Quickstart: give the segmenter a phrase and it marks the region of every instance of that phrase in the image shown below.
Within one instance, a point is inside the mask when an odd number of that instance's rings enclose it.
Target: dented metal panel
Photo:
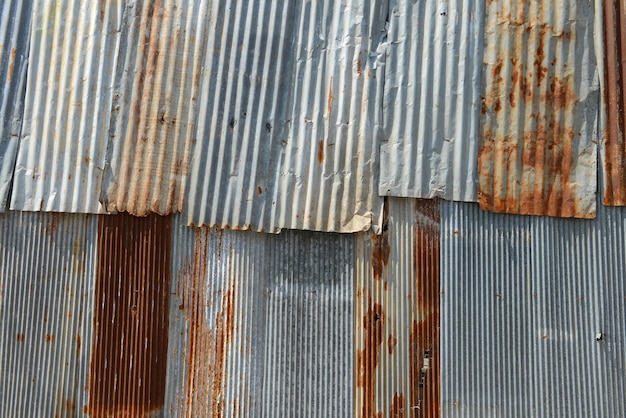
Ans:
[[[626,416],[626,381],[624,371],[626,360],[626,284],[623,278],[626,265],[626,250],[623,237],[626,232],[626,211],[622,208],[609,208],[599,205],[597,219],[592,221],[538,217],[504,216],[481,211],[477,205],[442,202],[442,268],[441,365],[443,416],[464,418],[503,417],[611,417]]]
[[[384,114],[385,131],[380,152],[381,170],[378,190],[381,195],[428,198],[436,196],[451,200],[476,201],[477,159],[480,113],[481,73],[483,62],[484,2],[460,0],[442,1],[401,1],[393,0],[390,6],[386,56]]]
[[[626,57],[626,44],[623,38],[623,34],[626,29],[626,7],[622,1],[603,0],[604,50],[604,77],[603,96],[606,109],[606,133],[601,150],[602,154],[603,193],[605,205],[616,206],[626,206],[626,145],[624,141],[625,125],[624,113],[626,109],[626,79],[624,74],[623,61]]]
[[[355,417],[440,417],[439,361],[439,210],[437,201],[390,198],[386,207],[382,235],[360,234],[357,239],[355,281],[356,292],[355,309]]]
[[[166,403],[164,413],[168,416],[223,416],[234,417],[265,416],[348,417],[352,415],[353,381],[352,357],[353,349],[353,236],[286,231],[278,235],[255,234],[250,232],[185,227],[181,224],[174,227],[173,266]]]
[[[479,150],[478,198],[481,208],[497,212],[565,217],[591,218],[595,216],[597,176],[596,170],[599,106],[599,82],[594,43],[594,3],[587,0],[566,0],[556,3],[550,2],[500,0],[487,2],[485,29],[485,47],[483,77],[485,87],[482,106],[482,132]]]
[[[201,71],[209,25],[208,14],[208,1],[168,0],[135,0],[124,3],[125,24],[122,31],[111,115],[111,126],[101,200],[109,211],[125,211],[142,217],[150,213],[168,214],[182,211],[190,156],[196,139],[196,123]]]
[[[198,128],[198,146],[193,157],[189,184],[188,219],[191,224],[277,232],[282,228],[347,232],[359,231],[379,227],[383,200],[376,194],[378,166],[376,138],[382,122],[382,95],[386,1],[356,2],[328,0],[306,3],[299,1],[274,2],[261,0],[239,1],[227,0],[211,10],[209,36],[203,79]]]
[[[13,211],[0,215],[0,416],[7,417],[56,416],[78,416],[89,401],[89,387],[88,376],[91,348],[94,274],[96,247],[96,218],[88,215],[21,213]]]
[[[12,0],[2,7],[0,14],[0,213],[5,211],[10,189],[19,142],[20,133],[22,122],[28,58],[28,52],[32,4],[32,0]]]
[[[38,0],[34,3],[30,42],[30,51],[24,120],[15,170],[11,208],[16,210],[96,213],[102,211],[98,198],[104,164],[112,95],[113,79],[121,26],[122,1],[100,2]]]

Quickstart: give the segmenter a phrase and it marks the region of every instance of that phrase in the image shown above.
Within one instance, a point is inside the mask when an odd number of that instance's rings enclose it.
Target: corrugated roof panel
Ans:
[[[444,416],[461,418],[551,416],[584,417],[614,417],[626,415],[624,365],[626,361],[626,285],[623,274],[626,264],[626,252],[623,237],[626,232],[626,210],[600,206],[596,221],[567,220],[541,217],[503,216],[481,211],[477,205],[443,202],[442,207],[442,261],[442,295],[441,340],[442,412]]]
[[[109,211],[126,211],[142,217],[150,213],[167,214],[182,211],[189,160],[196,138],[197,107],[201,73],[209,24],[207,2],[182,0],[150,1],[135,0],[124,4],[127,22],[122,32],[111,116],[111,127],[102,195],[101,199]]]
[[[623,39],[623,34],[626,29],[626,7],[622,1],[603,0],[604,10],[603,16],[604,30],[604,97],[606,108],[606,137],[602,147],[603,168],[604,204],[612,206],[626,206],[626,146],[624,142],[625,126],[624,112],[626,108],[626,80],[624,76],[623,61],[626,55],[626,43]]]
[[[304,416],[308,417],[353,416],[353,281],[354,237],[350,235],[335,235],[290,231],[275,235],[192,227],[174,226],[173,265],[167,387],[165,413],[169,416]]]
[[[8,212],[0,216],[0,417],[51,416],[74,416],[81,413],[88,400],[88,378],[92,333],[92,313],[96,242],[96,220],[94,216]]]
[[[273,2],[255,1],[225,1],[211,11],[211,23],[202,89],[197,150],[194,154],[190,179],[188,217],[191,224],[277,232],[282,228],[348,232],[361,231],[380,224],[382,201],[376,191],[378,167],[376,138],[382,122],[382,95],[386,2],[325,1],[305,3],[299,1]]]
[[[95,4],[89,2],[40,0],[35,3],[31,32],[30,55],[24,121],[15,171],[11,208],[15,210],[75,212],[97,213],[103,211],[98,199],[104,164],[112,95],[113,79],[121,27],[121,1]]]
[[[447,199],[476,202],[477,157],[484,27],[484,2],[456,0],[448,1],[395,1],[391,2],[385,77],[384,122],[385,132],[381,149],[381,172],[378,190],[381,195],[428,198],[437,196]]]
[[[23,113],[23,107],[25,91],[31,16],[33,3],[29,0],[15,0],[2,7],[0,14],[0,213],[5,211],[10,189],[19,142]]]
[[[389,417],[415,416],[418,412],[424,417],[439,417],[440,390],[439,361],[439,212],[438,201],[390,198],[381,235],[359,234],[356,247],[355,354],[356,369],[355,416],[362,417],[384,416]]]
[[[482,135],[479,150],[479,177],[478,198],[481,208],[497,212],[568,217],[591,218],[595,216],[596,192],[596,144],[598,136],[599,81],[594,44],[594,4],[586,0],[566,0],[558,3],[501,0],[489,2],[487,6],[485,28],[484,81],[485,89],[482,107]]]

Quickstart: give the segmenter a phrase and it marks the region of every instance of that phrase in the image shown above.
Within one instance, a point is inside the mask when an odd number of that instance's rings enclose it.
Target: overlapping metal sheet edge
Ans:
[[[354,236],[292,231],[271,235],[206,228],[189,228],[176,221],[180,217],[175,215],[172,287],[166,401],[164,412],[169,416],[304,416],[319,417],[352,415],[353,401],[353,256]]]
[[[484,67],[483,74],[485,88],[482,109],[482,132],[479,145],[478,198],[482,208],[497,212],[583,218],[595,218],[597,177],[596,173],[600,99],[599,82],[594,43],[595,3],[585,0],[568,0],[557,3],[501,0],[488,2],[486,10]]]
[[[0,215],[0,416],[79,416],[89,401],[88,379],[92,334],[92,317],[96,259],[96,218],[88,215],[46,214],[9,211]]]
[[[453,200],[476,201],[477,167],[477,153],[480,119],[481,74],[483,63],[484,2],[457,0],[441,2],[426,1],[408,2],[395,0],[391,2],[385,77],[385,96],[383,105],[385,132],[380,152],[381,172],[378,190],[381,195],[428,198],[437,197]]]
[[[602,2],[603,8],[603,38],[604,48],[603,95],[606,118],[606,129],[605,136],[601,149],[603,184],[603,204],[610,206],[626,206],[626,146],[624,141],[625,129],[624,113],[626,109],[626,79],[624,75],[623,63],[626,45],[622,35],[626,29],[626,9],[624,3],[620,1],[605,0]]]
[[[440,417],[439,348],[439,210],[437,200],[422,200],[389,198],[386,205],[382,234],[362,233],[357,236],[355,258],[355,386],[355,417],[396,417],[411,416]]]
[[[109,211],[125,211],[142,217],[150,213],[168,214],[182,211],[189,160],[194,148],[198,110],[200,80],[209,25],[208,9],[211,2],[182,0],[135,0],[124,3],[125,23],[122,30],[115,81],[106,164],[101,200]]]
[[[112,97],[113,77],[118,54],[122,14],[122,0],[95,4],[76,0],[55,1],[38,0],[34,3],[30,42],[30,50],[24,119],[14,176],[13,190],[10,208],[16,210],[96,213],[104,211],[99,202],[99,192],[104,166]]]
[[[543,217],[505,216],[482,211],[474,204],[442,202],[442,295],[441,340],[442,414],[446,417],[536,417],[555,416],[582,417],[613,417],[626,415],[624,367],[626,363],[626,337],[623,325],[626,321],[626,285],[622,277],[626,262],[623,236],[626,232],[626,211],[622,208],[607,208],[600,205],[597,219],[592,221],[558,219]]]
[[[381,222],[382,200],[376,193],[378,174],[377,140],[382,124],[382,85],[384,81],[384,42],[387,1],[361,2],[335,0],[307,3],[291,1],[281,3],[253,0],[240,2],[221,0],[212,8],[198,127],[198,145],[192,160],[187,214],[190,224],[278,232],[281,228],[349,232],[377,228]]]
[[[0,213],[5,211],[11,185],[22,123],[27,70],[30,27],[33,0],[12,0],[0,10]]]

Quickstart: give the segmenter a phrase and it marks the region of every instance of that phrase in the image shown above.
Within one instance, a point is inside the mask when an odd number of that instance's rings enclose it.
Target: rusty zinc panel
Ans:
[[[485,29],[485,46],[483,76],[482,131],[479,148],[479,175],[478,200],[482,208],[497,212],[585,218],[594,218],[596,203],[596,145],[598,138],[599,81],[594,44],[594,3],[587,0],[567,0],[556,2],[498,0],[487,2]]]
[[[393,0],[390,7],[385,68],[385,94],[383,106],[385,130],[381,147],[381,170],[378,190],[381,195],[428,198],[436,196],[451,200],[476,201],[477,155],[480,115],[481,73],[483,63],[484,1],[451,0],[447,1],[401,1]]]
[[[36,0],[34,4],[30,41],[30,50],[24,119],[14,176],[11,208],[17,210],[75,212],[97,212],[102,210],[98,199],[104,164],[112,95],[113,79],[121,27],[122,0],[94,3],[75,0],[56,1],[48,0]]]
[[[198,128],[198,145],[192,159],[187,213],[190,224],[277,232],[282,228],[346,232],[359,231],[379,227],[383,200],[377,195],[378,147],[376,139],[382,122],[382,95],[386,1],[368,1],[326,0],[313,2],[252,0],[244,1],[227,0],[211,10],[209,35],[203,77]]]
[[[32,0],[11,0],[0,10],[0,212],[4,212],[9,194],[18,147],[23,115],[29,40],[32,5]]]
[[[626,109],[626,79],[624,75],[623,61],[626,57],[626,45],[623,34],[626,29],[626,8],[623,1],[613,0],[603,0],[604,10],[603,16],[604,32],[604,100],[606,108],[606,135],[602,148],[604,199],[604,204],[612,206],[626,206],[626,145],[624,141],[625,127],[624,113]]]
[[[183,217],[175,216],[182,221],[174,224],[167,387],[164,414],[168,416],[237,417],[275,416],[286,417],[351,417],[353,409],[353,282],[354,236],[291,231],[275,235],[207,228],[188,228],[182,224]]]
[[[442,287],[441,342],[442,415],[451,418],[519,418],[536,417],[609,418],[626,416],[626,379],[624,369],[626,362],[626,283],[623,276],[626,269],[626,208],[610,208],[599,205],[596,220],[559,219],[544,217],[508,216],[481,211],[477,205],[451,202],[441,202],[441,229]]]
[[[91,348],[94,271],[96,262],[96,218],[88,215],[50,214],[9,211],[0,215],[0,417],[79,416],[89,399],[88,374]]]
[[[186,177],[190,158],[196,138],[196,123],[201,71],[209,25],[207,1],[169,0],[136,0],[124,2],[125,21],[120,41],[120,53],[115,74],[109,141],[101,200],[109,211],[126,211],[142,217],[150,213],[168,214],[181,211],[184,199]]]
[[[386,207],[382,235],[362,234],[357,238],[355,276],[356,297],[355,304],[355,417],[440,417],[439,322],[439,211],[438,201],[390,198]]]

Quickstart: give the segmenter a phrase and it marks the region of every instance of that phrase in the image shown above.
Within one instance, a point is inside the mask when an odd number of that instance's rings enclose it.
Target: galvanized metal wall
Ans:
[[[377,133],[382,123],[383,43],[387,1],[355,2],[341,0],[268,2],[260,0],[241,1],[221,0],[212,9],[201,99],[197,149],[194,154],[189,185],[188,220],[192,224],[276,232],[283,228],[347,232],[360,231],[379,226],[383,201],[376,193],[378,178]]]
[[[378,190],[381,195],[404,196],[427,198],[436,196],[451,200],[476,201],[477,159],[480,113],[481,73],[483,64],[484,2],[460,0],[434,2],[426,0],[414,1],[394,1],[390,5],[385,66],[384,132],[381,150],[381,172]]]
[[[358,234],[356,243],[355,300],[355,366],[356,372],[355,417],[401,417],[406,416],[439,417],[439,210],[437,201],[391,198],[388,202],[382,235]]]
[[[32,1],[28,0],[20,1],[15,0],[4,4],[0,13],[0,213],[5,211],[16,159],[22,122],[28,57]]]
[[[482,110],[482,132],[478,159],[479,175],[478,198],[481,208],[497,212],[585,218],[595,217],[597,177],[596,172],[600,98],[594,39],[595,4],[587,0],[565,0],[558,2],[521,2],[513,0],[488,1],[485,25],[484,86]]]
[[[0,415],[4,417],[49,416],[79,416],[89,401],[89,383],[88,378],[92,336],[92,326],[96,256],[96,218],[88,215],[74,215],[8,212],[0,216]]]
[[[171,416],[351,416],[353,409],[353,281],[353,237],[349,235],[333,235],[286,231],[278,236],[203,228],[193,229],[180,225],[174,228],[173,274],[170,325],[168,375],[165,414]]]
[[[622,277],[626,267],[626,250],[623,237],[626,232],[626,210],[600,207],[595,221],[563,220],[541,217],[501,216],[481,211],[477,205],[442,202],[442,221],[442,338],[442,414],[446,417],[538,417],[555,416],[582,417],[614,417],[626,415],[625,389],[626,335],[623,325],[626,321],[626,285]]]

